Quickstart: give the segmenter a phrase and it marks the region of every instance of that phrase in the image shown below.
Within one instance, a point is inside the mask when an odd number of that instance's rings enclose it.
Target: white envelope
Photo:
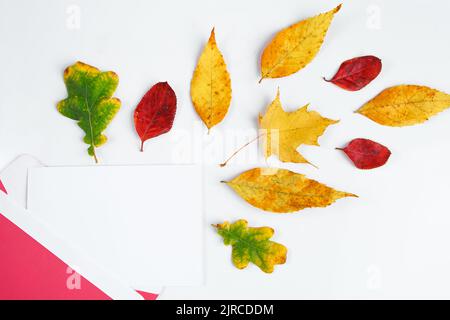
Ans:
[[[201,170],[199,166],[181,165],[154,165],[150,166],[99,166],[77,167],[34,167],[29,170],[27,201],[28,208],[48,225],[62,233],[65,239],[103,265],[106,265],[134,288],[150,292],[162,286],[194,286],[203,284],[203,220],[201,190]]]
[[[34,168],[46,167],[42,162],[33,156],[28,154],[24,154],[19,156],[6,166],[0,173],[0,179],[7,188],[8,194],[7,201],[12,202],[23,209],[27,208],[28,170]],[[162,291],[164,287],[157,285],[147,285],[145,289],[140,287],[134,287],[132,288],[144,292],[150,292],[153,294],[159,295]],[[118,278],[118,275],[113,272],[108,268],[103,267],[106,271],[107,274],[114,274],[114,278]],[[126,283],[126,291],[130,290],[130,286],[126,279],[122,279],[121,282]],[[136,296],[134,289],[130,298],[130,299],[138,297],[139,299],[143,298],[140,295]],[[29,210],[24,212],[35,219],[37,217]],[[51,248],[47,248],[54,254],[60,258],[62,258],[57,253],[52,251]],[[50,235],[50,237],[54,237],[52,232],[49,231],[47,226],[47,231]],[[17,226],[22,229],[22,224]],[[67,243],[67,241],[60,241],[63,243]],[[39,239],[34,239],[40,242],[40,237]],[[114,285],[115,280],[111,281]],[[34,220],[30,223],[34,224]],[[113,298],[115,296],[109,295]],[[110,293],[105,291],[106,294]]]
[[[129,284],[123,281],[115,274],[97,263],[87,255],[78,250],[62,239],[59,234],[50,228],[36,217],[17,203],[13,201],[10,196],[0,192],[0,204],[1,214],[50,251],[79,274],[92,283],[112,299],[141,300],[144,298],[130,287]]]
[[[7,188],[8,194],[8,199],[11,199],[24,208],[27,208],[27,199],[28,177],[28,172],[29,168],[42,167],[46,166],[40,161],[31,155],[25,154],[19,156],[6,166],[0,173],[0,179]]]

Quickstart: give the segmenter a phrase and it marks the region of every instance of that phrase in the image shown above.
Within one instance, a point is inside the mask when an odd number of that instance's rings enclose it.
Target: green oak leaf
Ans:
[[[96,68],[81,62],[77,62],[64,70],[64,80],[68,93],[68,97],[57,104],[58,111],[63,115],[77,122],[79,126],[85,133],[84,142],[89,145],[88,154],[94,158],[96,163],[98,163],[98,159],[96,155],[95,148],[101,146],[107,141],[107,137],[102,134],[114,117],[120,108],[121,103],[119,99],[111,97],[118,86],[118,78],[117,74],[111,71],[103,72]]]
[[[222,224],[213,225],[216,229],[219,235],[223,237],[224,245],[232,245],[232,263],[239,269],[243,269],[247,267],[250,261],[260,268],[263,272],[272,273],[276,264],[285,264],[287,253],[287,249],[284,245],[268,240],[274,235],[274,230],[269,227],[257,227],[259,228],[248,227],[247,221],[241,219],[231,224],[227,221]]]

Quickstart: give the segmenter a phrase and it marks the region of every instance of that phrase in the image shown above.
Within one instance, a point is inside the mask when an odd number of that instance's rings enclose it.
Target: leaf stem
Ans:
[[[224,167],[233,157],[243,149],[253,142],[257,140],[263,135],[266,133],[261,133],[255,138],[251,140],[242,146],[231,155],[226,161],[221,164],[220,163],[220,167]]]
[[[141,143],[140,152],[143,152],[144,150],[144,143],[142,140]]]
[[[93,154],[94,159],[96,164],[100,163],[99,162],[99,161],[96,155],[95,148],[96,147],[92,146]]]

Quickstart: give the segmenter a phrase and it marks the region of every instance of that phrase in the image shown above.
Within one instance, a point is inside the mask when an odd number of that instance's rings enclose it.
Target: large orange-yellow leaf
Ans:
[[[303,20],[284,29],[279,32],[275,36],[264,50],[261,57],[261,80],[265,78],[278,78],[290,75],[300,70],[310,63],[319,51],[321,47],[328,29],[334,16],[340,10],[341,4],[331,11]]]
[[[349,193],[335,190],[314,180],[309,179],[305,176],[285,169],[265,168],[254,168],[243,173],[234,179],[226,183],[240,196],[249,203],[254,206],[263,210],[278,213],[286,213],[298,211],[305,208],[318,207],[325,207],[337,200],[344,197],[356,197],[356,195]]]
[[[308,105],[291,112],[285,112],[280,101],[280,97],[279,90],[275,99],[268,107],[264,116],[260,114],[259,119],[260,129],[264,129],[263,142],[263,149],[266,158],[274,154],[278,156],[280,160],[284,162],[309,163],[296,149],[302,144],[318,146],[318,137],[322,135],[328,126],[337,123],[338,121],[329,119],[321,116],[318,112],[308,110]]]
[[[247,220],[239,220],[231,224],[228,221],[221,224],[214,225],[219,235],[223,237],[224,245],[232,245],[232,263],[239,269],[244,269],[251,262],[258,266],[261,270],[267,273],[272,273],[276,264],[284,264],[286,260],[287,249],[284,245],[268,240],[274,235],[274,230],[269,227],[248,227]]]
[[[216,44],[214,28],[205,47],[199,59],[191,81],[191,98],[196,111],[199,115],[209,130],[223,120],[228,110],[231,100],[231,82],[229,73],[228,73],[224,59]]]
[[[386,89],[364,105],[356,112],[361,114],[382,125],[401,127],[413,125],[425,122],[430,117],[450,107],[450,95],[425,86],[411,85],[400,85]]]

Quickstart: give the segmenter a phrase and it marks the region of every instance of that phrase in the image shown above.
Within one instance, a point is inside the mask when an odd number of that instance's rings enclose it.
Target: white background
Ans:
[[[333,8],[339,1],[282,1],[203,0],[187,1],[49,1],[0,0],[0,165],[4,166],[20,153],[31,153],[48,165],[92,165],[92,159],[87,155],[81,131],[74,122],[58,114],[55,105],[66,96],[62,75],[64,68],[78,60],[119,73],[120,83],[115,95],[122,100],[122,109],[106,132],[109,142],[97,152],[103,164],[138,164],[200,161],[199,153],[203,150],[206,158],[204,183],[206,286],[194,288],[166,288],[161,298],[450,298],[450,231],[448,196],[450,192],[450,111],[444,112],[422,125],[403,128],[384,127],[352,112],[387,86],[406,83],[426,85],[449,92],[450,23],[448,17],[450,1],[346,1],[332,24],[323,47],[313,62],[298,73],[283,79],[265,80],[259,85],[259,57],[264,46],[278,30],[297,21]],[[357,194],[361,197],[344,199],[327,208],[305,210],[297,214],[279,215],[264,212],[250,206],[219,181],[230,179],[246,169],[266,163],[260,159],[250,162],[252,153],[244,153],[226,168],[219,168],[217,164],[255,133],[257,116],[275,96],[277,85],[286,110],[292,110],[311,101],[311,109],[342,122],[329,128],[320,140],[321,147],[300,147],[301,152],[320,169],[298,164],[281,164],[274,158],[268,163],[300,172],[336,188]],[[226,119],[207,135],[192,107],[189,96],[190,79],[200,52],[213,26],[231,75],[233,91],[232,103]],[[268,276],[252,265],[242,271],[234,268],[230,261],[231,248],[223,246],[210,224],[244,217],[253,226],[269,225],[276,229],[274,240],[286,245],[289,250],[287,263]],[[178,95],[178,110],[172,132],[147,142],[145,154],[138,152],[139,140],[133,129],[132,113],[143,94],[157,81],[168,81]],[[322,76],[331,77],[343,60],[365,54],[375,54],[383,60],[383,71],[375,81],[359,92],[348,92],[323,81]],[[341,147],[355,137],[370,138],[389,147],[393,154],[386,166],[370,171],[359,171],[335,147]]]

